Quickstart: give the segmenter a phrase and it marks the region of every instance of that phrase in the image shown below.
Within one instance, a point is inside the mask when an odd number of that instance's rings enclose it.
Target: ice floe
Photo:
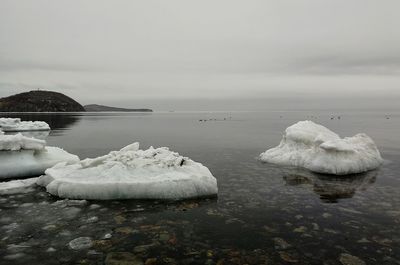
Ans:
[[[21,134],[17,134],[15,135],[1,135],[0,138],[0,151],[15,151],[23,149],[26,150],[43,150],[46,144],[45,140],[41,140],[24,136]]]
[[[61,163],[49,169],[38,179],[37,184],[45,186],[49,193],[63,198],[108,200],[115,199],[178,199],[200,197],[216,195],[218,191],[217,182],[207,167],[188,158],[171,151],[165,147],[155,149],[151,147],[146,150],[139,150],[139,143],[134,143],[118,151],[113,151],[107,155],[92,159],[86,159],[71,165]]]
[[[7,132],[8,135],[21,134],[26,137],[34,138],[42,140],[44,140],[50,135],[50,131],[49,130],[47,131],[30,131],[12,132]],[[0,129],[1,131],[1,127]]]
[[[16,178],[33,176],[37,176],[43,174],[45,170],[61,162],[71,163],[79,161],[78,157],[67,152],[62,149],[55,147],[47,147],[45,141],[27,137],[18,134],[16,135],[0,135],[0,179],[11,178]]]
[[[383,161],[378,149],[373,140],[365,134],[361,133],[351,137],[341,138],[335,133],[323,126],[310,121],[301,121],[287,128],[280,144],[276,147],[268,150],[260,155],[260,160],[271,163],[301,167],[306,168],[314,172],[329,174],[342,175],[360,173],[375,169],[381,165]]]
[[[41,121],[23,121],[22,122],[20,118],[0,118],[0,126],[2,131],[7,132],[28,131],[45,131],[50,130],[50,126],[45,122]]]
[[[30,179],[16,180],[8,181],[4,182],[0,182],[0,195],[11,194],[20,193],[30,191],[32,187],[36,185],[37,178],[28,178]]]

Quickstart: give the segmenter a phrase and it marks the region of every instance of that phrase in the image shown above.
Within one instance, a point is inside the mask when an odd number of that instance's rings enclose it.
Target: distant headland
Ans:
[[[152,109],[131,109],[111,107],[94,104],[83,106],[73,99],[61,93],[57,92],[41,90],[35,90],[33,91],[25,92],[2,98],[0,98],[0,112],[86,112],[84,111],[93,112],[109,111],[122,112],[152,112]]]
[[[143,108],[139,109],[135,109],[123,108],[113,107],[95,104],[91,104],[89,105],[85,105],[84,107],[87,112],[151,112],[154,110],[150,109]]]
[[[80,104],[71,98],[61,93],[49,91],[37,90],[26,92],[6,97],[0,99],[0,112],[80,112],[85,111],[84,107]]]

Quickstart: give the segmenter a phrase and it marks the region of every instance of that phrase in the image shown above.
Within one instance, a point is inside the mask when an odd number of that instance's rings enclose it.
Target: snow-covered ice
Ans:
[[[0,182],[0,195],[9,194],[20,193],[25,191],[29,191],[35,184],[37,180],[37,178],[28,178],[30,179],[16,180],[8,181],[4,182]]]
[[[16,135],[0,135],[0,179],[5,178],[17,178],[22,177],[35,176],[43,174],[45,170],[61,162],[71,163],[79,161],[78,157],[56,147],[47,147],[45,141],[27,137],[18,134]]]
[[[44,140],[49,136],[50,132],[49,130],[47,131],[30,131],[12,132],[7,132],[8,135],[18,134],[19,133],[26,137],[40,139],[40,140]],[[0,129],[1,131],[1,127]]]
[[[21,122],[21,119],[19,118],[0,118],[0,127],[6,126],[10,126],[15,125]]]
[[[134,143],[118,151],[113,151],[107,155],[92,159],[86,159],[71,165],[61,163],[49,169],[38,179],[37,184],[45,186],[49,193],[63,198],[108,200],[115,199],[181,199],[216,195],[218,191],[216,179],[206,167],[164,147],[155,149],[151,147],[146,150],[139,150],[139,143]]]
[[[14,135],[1,135],[0,138],[0,151],[15,151],[23,149],[26,150],[43,150],[46,144],[47,143],[43,140],[36,139],[34,138],[26,137],[21,134],[18,134]]]
[[[27,131],[45,131],[50,130],[50,126],[45,122],[41,121],[23,121],[22,122],[20,118],[0,118],[0,126],[2,130],[2,131],[6,132]]]
[[[372,139],[365,134],[361,133],[351,137],[341,138],[335,133],[323,126],[310,121],[301,121],[287,128],[280,144],[276,147],[268,150],[259,156],[261,161],[283,165],[288,165],[306,168],[314,172],[329,174],[342,175],[359,173],[364,172],[378,168],[382,164],[383,160],[376,145]]]

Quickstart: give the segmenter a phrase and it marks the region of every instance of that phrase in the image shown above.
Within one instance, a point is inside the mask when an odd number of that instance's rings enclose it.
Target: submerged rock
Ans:
[[[218,191],[216,180],[205,166],[186,157],[181,156],[165,147],[155,149],[151,147],[146,150],[139,150],[139,143],[134,143],[118,151],[114,151],[107,155],[93,159],[86,159],[69,165],[65,163],[46,170],[45,175],[39,178],[38,184],[46,187],[47,191],[52,194],[63,198],[108,200],[119,199],[181,199],[216,195]]]
[[[142,265],[144,264],[142,260],[134,255],[128,252],[110,252],[112,253],[108,253],[106,258],[105,261],[105,265]]]
[[[352,137],[341,138],[335,133],[326,128],[311,121],[301,121],[287,128],[280,144],[276,147],[268,150],[260,155],[260,160],[266,162],[284,165],[303,167],[315,172],[328,174],[341,175],[360,173],[375,169],[384,162],[373,140],[365,134],[358,134]]]
[[[366,265],[366,263],[364,261],[357,257],[346,253],[342,253],[339,258],[339,261],[344,265]]]
[[[287,249],[291,247],[291,245],[283,239],[278,237],[275,237],[274,240],[275,245],[275,249],[279,250],[283,250]]]
[[[90,237],[79,237],[69,242],[69,247],[74,250],[79,250],[91,248],[93,245],[93,243]]]

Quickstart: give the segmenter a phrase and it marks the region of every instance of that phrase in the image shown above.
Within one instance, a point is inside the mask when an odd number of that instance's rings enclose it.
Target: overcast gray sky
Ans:
[[[301,105],[316,101],[333,103],[330,99],[357,98],[367,106],[376,100],[396,105],[400,96],[400,0],[394,0],[239,0],[147,0],[143,1],[123,0],[104,1],[100,0],[47,0],[0,0],[0,97],[36,88],[59,91],[72,97],[84,104],[99,103],[130,107],[152,107],[156,109],[201,109],[214,108],[223,103],[225,108],[263,109],[267,102],[275,103],[283,99]]]

